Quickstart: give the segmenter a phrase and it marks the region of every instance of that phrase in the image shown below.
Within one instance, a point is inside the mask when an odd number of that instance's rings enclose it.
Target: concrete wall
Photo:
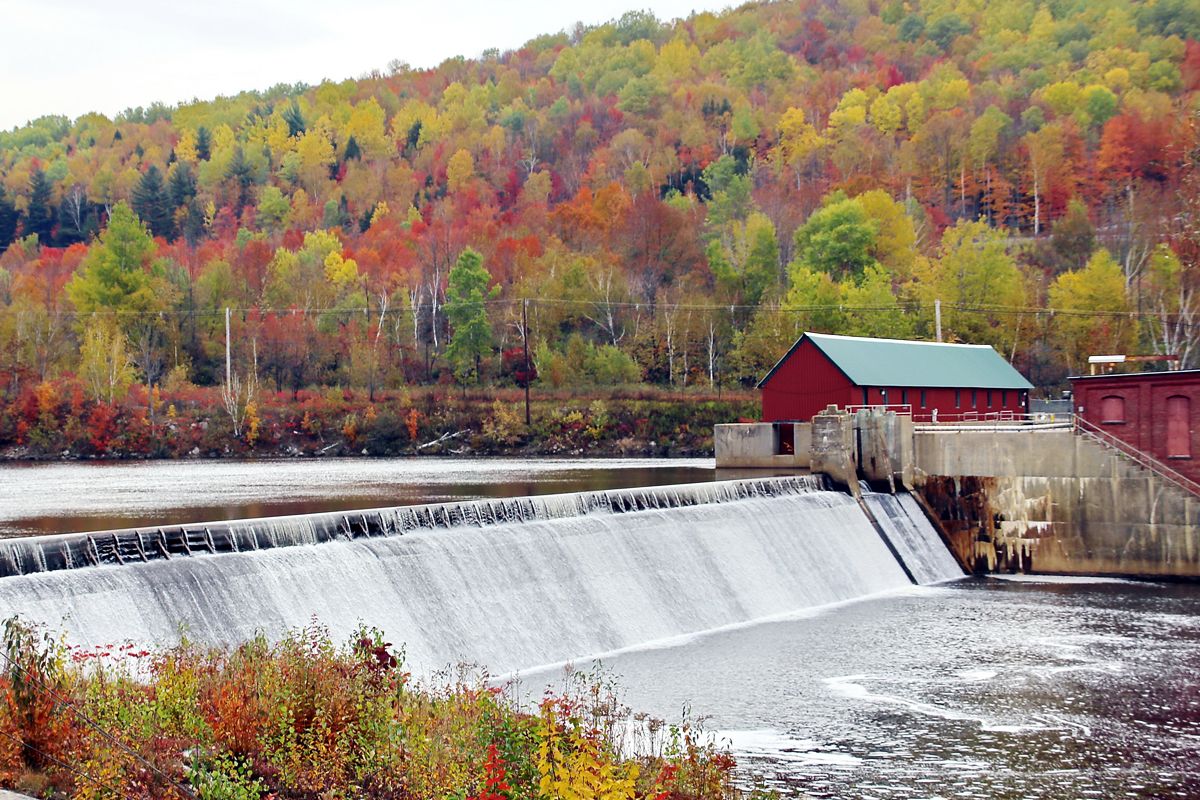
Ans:
[[[1200,577],[1200,499],[1143,469],[1115,451],[1066,430],[954,431],[925,429],[914,433],[914,457],[918,487],[941,521],[960,560],[980,571],[1007,571],[1152,577]]]
[[[744,468],[793,468],[808,470],[811,462],[812,436],[812,426],[808,423],[791,424],[793,455],[782,455],[777,453],[779,448],[778,437],[788,430],[789,426],[778,426],[773,423],[750,423],[746,424],[717,424],[714,431],[714,446],[717,469]]]

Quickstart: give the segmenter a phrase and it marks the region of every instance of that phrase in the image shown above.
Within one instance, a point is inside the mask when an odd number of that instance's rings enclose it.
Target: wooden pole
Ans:
[[[531,381],[529,352],[528,345],[528,321],[527,312],[528,300],[523,298],[522,311],[522,326],[523,338],[525,379],[524,383],[525,395],[525,420],[527,427],[531,425],[530,394],[530,385]]]
[[[935,299],[935,318],[936,340],[938,343],[943,341],[942,333],[941,314],[941,303],[940,299]]]
[[[231,386],[231,349],[230,322],[231,308],[225,307],[225,315],[226,373],[226,387]]]

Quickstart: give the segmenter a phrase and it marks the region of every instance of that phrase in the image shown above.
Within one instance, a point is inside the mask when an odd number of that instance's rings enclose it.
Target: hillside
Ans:
[[[398,63],[390,73],[313,87],[287,86],[173,107],[150,105],[117,116],[46,117],[0,138],[0,402],[28,404],[39,386],[64,399],[74,386],[91,404],[118,404],[132,382],[169,396],[226,383],[225,308],[230,308],[233,386],[225,391],[234,410],[268,390],[292,394],[330,385],[366,394],[430,383],[522,384],[526,333],[539,388],[584,390],[645,382],[675,390],[750,386],[802,330],[933,338],[933,302],[941,300],[946,338],[994,344],[1041,386],[1053,387],[1095,352],[1175,352],[1195,366],[1200,241],[1200,6],[1187,0],[946,3],[806,0],[756,4],[668,23],[634,11],[607,25],[538,37],[519,49],[417,71]]]

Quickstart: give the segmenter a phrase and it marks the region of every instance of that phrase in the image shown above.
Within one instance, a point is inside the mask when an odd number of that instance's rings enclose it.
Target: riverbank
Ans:
[[[415,681],[405,669],[403,647],[395,647],[378,631],[363,627],[344,645],[334,644],[327,630],[314,622],[272,644],[261,637],[232,649],[204,649],[187,643],[157,653],[117,644],[86,651],[65,647],[44,631],[9,620],[3,633],[6,668],[0,676],[0,785],[46,798],[137,798],[194,797],[292,800],[350,796],[380,800],[439,797],[491,800],[544,797],[671,798],[678,800],[742,796],[732,785],[735,762],[692,725],[668,725],[630,712],[602,674],[576,675],[534,707],[527,708],[513,690],[495,686],[480,669],[462,667],[426,681]]]
[[[638,387],[600,392],[536,393],[530,407],[530,425],[525,424],[524,394],[518,389],[467,389],[445,386],[368,393],[341,389],[258,394],[250,401],[223,403],[219,389],[192,387],[172,393],[135,387],[123,402],[95,402],[73,380],[41,384],[0,407],[0,460],[143,459],[445,455],[711,457],[713,424],[757,417],[759,404],[754,393],[669,392]]]

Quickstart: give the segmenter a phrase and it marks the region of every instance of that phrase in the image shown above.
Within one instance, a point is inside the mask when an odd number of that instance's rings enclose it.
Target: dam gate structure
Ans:
[[[1200,485],[1082,419],[1071,416],[964,418],[915,424],[907,408],[861,407],[847,410],[830,408],[806,422],[791,423],[797,441],[811,441],[809,454],[791,456],[800,470],[823,474],[855,493],[860,484],[884,491],[910,488],[964,568],[977,574],[1018,572],[1179,579],[1200,579]],[[745,444],[770,438],[762,433],[751,435],[740,428],[770,427],[770,423],[718,427],[715,436],[718,468],[780,468],[766,451],[751,452]]]

